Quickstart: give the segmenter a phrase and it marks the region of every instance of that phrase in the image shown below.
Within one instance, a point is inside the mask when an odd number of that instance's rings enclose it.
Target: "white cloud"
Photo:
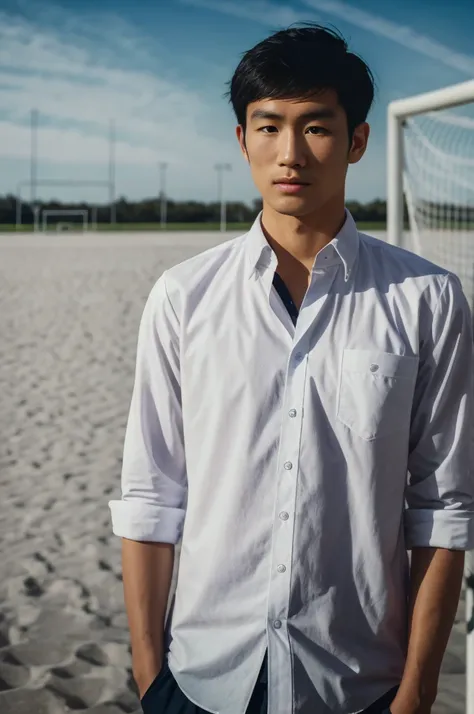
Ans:
[[[212,108],[199,91],[185,85],[158,51],[155,55],[144,38],[118,18],[108,17],[105,35],[103,19],[96,17],[94,22],[81,22],[75,16],[52,7],[43,4],[42,20],[0,11],[0,155],[8,161],[9,173],[0,175],[0,192],[13,191],[18,181],[28,179],[31,136],[29,127],[31,108],[37,108],[40,114],[39,149],[39,176],[46,179],[85,173],[87,165],[91,167],[91,178],[103,180],[107,177],[109,119],[116,121],[117,192],[135,197],[157,194],[157,160],[170,162],[168,185],[176,198],[197,197],[212,200],[216,194],[214,162],[234,160],[239,156],[229,123],[229,141],[214,137],[209,119],[214,111],[220,118],[225,106]],[[242,174],[246,167],[236,167],[235,175],[226,182],[246,187],[247,199],[256,194],[255,190]]]

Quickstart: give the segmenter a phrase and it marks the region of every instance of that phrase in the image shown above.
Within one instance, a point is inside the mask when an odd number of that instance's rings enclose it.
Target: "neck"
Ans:
[[[317,211],[302,217],[289,216],[279,213],[264,203],[261,221],[265,237],[275,252],[280,265],[299,263],[310,271],[318,252],[333,240],[343,226],[345,219],[344,198],[338,200],[337,205],[323,206]]]

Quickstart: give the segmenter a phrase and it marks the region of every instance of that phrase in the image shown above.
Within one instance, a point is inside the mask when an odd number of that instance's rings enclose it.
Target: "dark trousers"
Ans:
[[[166,656],[162,669],[141,700],[143,714],[209,714],[205,710],[190,702],[178,686],[168,666]],[[267,714],[268,699],[267,678],[267,655],[266,655],[247,710],[245,714]],[[394,688],[367,708],[362,714],[389,714],[389,707],[395,696],[397,688]]]

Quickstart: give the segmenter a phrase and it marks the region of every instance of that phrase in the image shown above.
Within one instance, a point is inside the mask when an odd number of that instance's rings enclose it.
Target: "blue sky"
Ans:
[[[230,162],[233,170],[225,176],[227,197],[248,202],[258,195],[235,140],[235,119],[223,94],[242,53],[273,31],[298,21],[312,20],[336,26],[347,38],[352,49],[364,57],[374,72],[378,86],[375,104],[369,118],[372,128],[370,147],[363,161],[349,172],[347,198],[365,201],[385,196],[386,112],[388,101],[474,78],[474,16],[468,0],[313,0],[58,0],[53,4],[44,1],[0,0],[0,193],[15,192],[19,181],[29,181],[30,114],[32,107],[40,111],[39,154],[39,179],[107,180],[108,149],[107,135],[110,119],[116,121],[117,193],[135,199],[156,195],[159,190],[158,161],[167,161],[167,193],[174,199],[215,200],[217,192],[215,162]],[[41,198],[78,198],[105,203],[107,192],[102,188],[44,188],[39,191]]]

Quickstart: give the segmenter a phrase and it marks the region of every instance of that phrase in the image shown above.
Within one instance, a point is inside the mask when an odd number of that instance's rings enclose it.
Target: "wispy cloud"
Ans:
[[[82,22],[72,14],[51,8],[54,21],[46,21],[49,7],[43,4],[42,21],[23,15],[0,11],[0,156],[4,159],[28,159],[30,150],[30,112],[33,107],[40,111],[39,154],[42,178],[65,174],[61,166],[103,165],[101,179],[105,178],[108,150],[107,135],[110,118],[116,122],[117,141],[116,150],[118,167],[138,167],[135,176],[142,170],[156,169],[156,161],[169,161],[182,174],[181,189],[189,188],[189,194],[203,186],[203,170],[207,173],[212,187],[215,182],[213,166],[216,157],[227,161],[233,154],[232,136],[227,143],[213,136],[206,97],[177,77],[173,68],[134,29],[116,17],[94,18],[95,22]],[[132,180],[122,172],[125,182],[133,184]],[[156,182],[150,189],[151,195],[157,191]],[[0,190],[4,190],[5,175]]]
[[[296,11],[290,7],[277,5],[266,0],[255,0],[252,2],[236,2],[232,0],[180,0],[181,4],[187,5],[210,10],[236,17],[250,20],[266,26],[286,26],[301,21],[301,12]]]
[[[188,4],[237,17],[247,18],[270,27],[276,24],[283,25],[306,20],[320,21],[322,16],[330,15],[374,34],[388,39],[411,50],[470,76],[474,76],[474,57],[456,51],[406,25],[400,24],[375,14],[357,8],[353,5],[339,0],[300,0],[305,9],[298,9],[264,0],[255,2],[234,2],[230,0],[179,0],[184,4]]]
[[[459,53],[437,41],[415,30],[407,25],[403,25],[355,7],[351,4],[337,0],[301,0],[303,4],[312,9],[335,16],[360,28],[395,42],[403,46],[471,76],[474,75],[474,56]]]
[[[68,133],[75,144],[68,151],[56,152],[55,161],[90,160],[92,154],[77,143],[80,137],[102,136],[110,118],[116,119],[122,140],[119,149],[131,162],[154,161],[154,152],[167,159],[173,146],[194,141],[193,122],[206,108],[198,94],[187,88],[181,88],[161,74],[116,67],[113,47],[107,55],[103,48],[97,51],[81,45],[81,37],[64,37],[25,21],[0,14],[0,83],[2,87],[0,106],[6,122],[20,129],[33,107],[37,107],[49,126],[49,132]],[[4,134],[0,131],[2,153],[23,152],[22,146],[6,143]],[[122,34],[120,41],[134,55],[133,39]],[[66,124],[76,126],[74,131],[63,128]],[[118,34],[112,32],[116,44]],[[199,137],[205,142],[207,137]]]

